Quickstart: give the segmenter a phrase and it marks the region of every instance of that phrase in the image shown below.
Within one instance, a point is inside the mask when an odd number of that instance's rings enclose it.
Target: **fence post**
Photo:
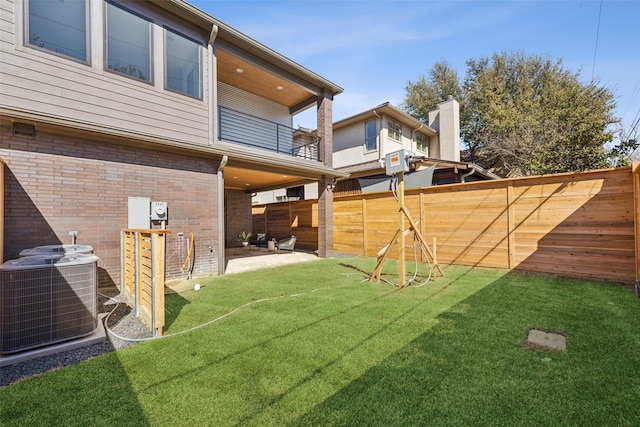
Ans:
[[[152,299],[153,303],[152,312],[152,316],[153,332],[154,336],[163,335],[163,328],[165,321],[164,286],[165,278],[164,274],[165,266],[165,261],[164,257],[165,249],[165,234],[157,233],[159,234],[152,234],[152,284]]]
[[[508,256],[507,264],[509,270],[515,268],[515,223],[515,219],[513,206],[514,200],[513,180],[509,180],[506,191],[507,226],[507,236],[508,241],[507,244]]]
[[[120,237],[120,294],[124,294],[124,283],[125,279],[124,275],[125,255],[124,232],[124,230],[121,230]]]
[[[135,231],[134,234],[134,263],[133,261],[134,269],[134,298],[135,316],[139,318],[139,308],[140,304],[139,295],[139,261],[140,263],[139,254],[139,232]]]
[[[157,337],[156,318],[156,309],[155,305],[156,297],[155,293],[156,291],[156,283],[155,270],[156,264],[155,260],[156,256],[155,247],[156,235],[152,233],[150,234],[151,240],[151,267],[150,265],[151,273],[151,323],[152,337]]]
[[[631,169],[633,185],[634,213],[634,229],[635,251],[635,271],[636,281],[635,285],[636,295],[640,299],[640,162],[637,161],[632,163]]]

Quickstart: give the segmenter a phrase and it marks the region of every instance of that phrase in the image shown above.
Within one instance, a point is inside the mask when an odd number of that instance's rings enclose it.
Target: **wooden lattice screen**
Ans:
[[[154,337],[162,335],[165,321],[164,296],[165,272],[165,235],[169,230],[122,229],[121,256],[122,263],[121,282],[121,291],[134,308],[136,316],[142,320],[150,329]]]

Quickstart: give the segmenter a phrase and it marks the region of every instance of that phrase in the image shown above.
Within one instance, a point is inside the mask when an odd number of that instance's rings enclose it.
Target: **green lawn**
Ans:
[[[542,425],[640,425],[640,305],[631,289],[615,285],[517,275],[498,270],[446,267],[444,275],[424,286],[399,290],[387,284],[364,282],[376,261],[367,257],[324,260],[202,280],[203,289],[167,297],[167,334],[178,332],[218,317],[250,302],[254,303],[217,322],[188,333],[149,342],[36,377],[0,389],[1,425],[161,425],[172,426],[275,425],[352,425],[356,426],[423,425]],[[530,327],[563,332],[567,338],[567,352],[524,349],[522,344]],[[394,263],[386,262],[384,272],[393,281]]]

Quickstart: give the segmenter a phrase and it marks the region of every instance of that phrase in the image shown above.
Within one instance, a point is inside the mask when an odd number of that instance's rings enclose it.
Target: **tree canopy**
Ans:
[[[418,81],[414,83],[409,82],[405,88],[406,92],[405,98],[402,108],[408,113],[414,117],[428,124],[429,111],[435,109],[437,104],[447,100],[448,96],[452,96],[460,102],[462,98],[462,88],[459,82],[457,72],[449,67],[447,61],[441,61],[434,64],[433,68],[429,72],[427,78],[423,75],[419,76]]]
[[[466,75],[462,86],[458,82],[457,73],[444,61],[437,62],[427,76],[420,76],[417,82],[407,84],[403,110],[428,124],[428,111],[432,110],[450,94],[461,103],[461,131],[464,144],[469,148],[470,160],[503,176],[532,175],[570,171],[578,171],[607,167],[611,151],[606,150],[604,145],[614,138],[607,128],[618,120],[612,115],[615,107],[613,92],[594,81],[586,84],[580,81],[580,75],[565,69],[561,60],[526,55],[522,52],[504,53],[467,61]]]

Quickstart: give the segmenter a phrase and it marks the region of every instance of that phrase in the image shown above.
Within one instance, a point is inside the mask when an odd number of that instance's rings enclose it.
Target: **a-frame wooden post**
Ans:
[[[369,278],[370,283],[374,281],[379,282],[381,277],[381,270],[383,265],[395,244],[399,244],[399,270],[399,287],[402,288],[406,285],[405,255],[405,237],[410,231],[414,232],[419,241],[424,247],[428,255],[432,259],[433,265],[443,277],[444,275],[440,268],[434,253],[430,249],[412,218],[409,211],[404,204],[404,172],[398,172],[398,186],[397,190],[398,196],[398,228],[395,233],[389,244],[379,251],[377,264]],[[405,218],[410,222],[410,229],[405,230]]]

